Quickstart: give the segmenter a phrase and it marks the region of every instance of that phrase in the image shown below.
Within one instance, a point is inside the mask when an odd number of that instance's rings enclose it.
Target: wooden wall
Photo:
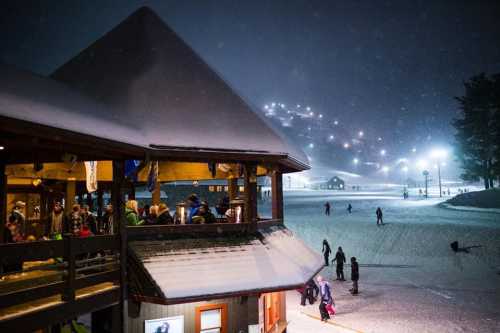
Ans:
[[[224,303],[228,305],[228,312],[227,333],[248,333],[248,324],[257,324],[258,318],[258,303],[256,297],[234,297],[236,298],[221,299],[204,302],[199,302],[171,305],[161,305],[149,303],[141,303],[140,315],[136,318],[129,317],[128,322],[128,332],[133,333],[143,333],[145,320],[184,315],[184,333],[195,333],[195,308],[198,306],[212,304],[219,304]]]

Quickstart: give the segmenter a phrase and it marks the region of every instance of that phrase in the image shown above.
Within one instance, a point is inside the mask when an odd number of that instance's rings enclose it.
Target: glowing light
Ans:
[[[386,154],[386,150],[384,149],[383,149],[380,151],[380,155],[383,156],[387,155]]]
[[[343,146],[346,150],[347,149],[350,147],[350,144],[346,142],[346,143],[343,144]]]
[[[307,111],[311,111],[311,107],[307,106],[306,109]]]
[[[330,135],[329,138],[331,140],[335,139],[334,138],[334,135]]]
[[[356,166],[359,162],[360,161],[356,158],[355,159],[354,157],[353,162]]]
[[[445,150],[444,149],[436,148],[431,151],[430,156],[434,159],[443,159],[447,157],[448,152]]]
[[[411,151],[413,152],[411,153],[416,153],[417,152],[417,148],[415,147],[413,147]]]
[[[272,102],[274,103],[271,103],[271,106],[274,107],[276,106],[276,103]]]
[[[334,122],[334,125],[338,125],[339,123],[336,119]]]
[[[358,135],[359,137],[363,137],[364,136],[364,132],[363,131],[359,131]]]
[[[301,105],[299,104],[297,104],[297,108],[301,108]]]
[[[323,117],[322,113],[321,115],[320,113],[318,117],[321,119]]]
[[[285,104],[281,104],[281,108],[285,108]]]
[[[314,143],[310,143],[309,146],[309,148],[312,148],[310,149],[314,148]]]
[[[389,171],[389,167],[388,166],[384,166],[383,165],[382,170],[384,173],[388,173]]]
[[[266,104],[264,107],[266,110],[269,109],[269,106]]]
[[[314,112],[310,112],[309,114],[311,117],[314,116]]]
[[[417,167],[422,170],[426,168],[427,168],[428,165],[428,161],[421,159],[417,162]]]
[[[381,142],[379,141],[382,141],[382,139],[383,138],[379,137],[378,136],[377,141]]]
[[[403,172],[406,173],[407,173],[409,169],[408,166],[404,166],[402,169]]]
[[[4,146],[0,146],[0,150],[4,150],[6,148]]]

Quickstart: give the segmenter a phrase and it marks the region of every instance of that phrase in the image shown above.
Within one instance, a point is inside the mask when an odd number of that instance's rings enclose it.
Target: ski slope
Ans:
[[[500,332],[500,215],[493,212],[459,211],[438,207],[439,198],[421,199],[414,195],[404,202],[399,191],[389,191],[377,192],[288,191],[285,195],[285,224],[316,250],[321,251],[321,242],[325,237],[330,243],[334,252],[341,245],[347,257],[356,256],[360,264],[360,296],[354,297],[349,294],[350,282],[333,282],[333,289],[339,312],[332,322],[340,326],[328,326],[331,332],[353,331],[358,332]],[[289,333],[308,332],[311,322],[318,325],[319,332],[325,330],[325,324],[301,313],[318,314],[316,306],[304,308],[289,303]],[[461,246],[481,245],[467,253],[453,253],[448,245],[456,239]],[[385,226],[377,227],[375,221],[375,210],[379,205],[383,209]],[[332,203],[332,214],[328,217],[323,214],[325,201]],[[334,270],[330,266],[321,273],[328,278],[333,278]],[[348,203],[352,204],[354,213],[348,214],[346,209]],[[289,302],[298,302],[290,291]],[[267,211],[269,203],[265,203],[260,211]],[[344,268],[348,279],[350,266]]]

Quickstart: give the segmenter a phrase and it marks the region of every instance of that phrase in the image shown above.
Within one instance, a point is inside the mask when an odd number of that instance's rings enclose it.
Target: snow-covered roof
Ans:
[[[17,69],[11,66],[0,64],[0,116],[16,119],[61,129],[139,146],[144,146],[146,142],[145,138],[140,131],[135,130],[133,126],[124,123],[120,117],[116,117],[108,108],[77,92],[61,83],[51,79],[42,77],[29,72]]]
[[[245,293],[292,289],[301,286],[314,276],[323,266],[322,258],[289,230],[282,226],[276,226],[260,231],[261,237],[244,238],[204,239],[182,239],[162,241],[139,241],[129,242],[133,257],[137,259],[155,286],[157,295],[161,295],[165,303],[213,297],[221,297]]]
[[[303,152],[288,144],[285,139],[267,125],[237,93],[211,68],[170,28],[150,9],[143,7],[53,73],[52,77],[77,89],[105,104],[112,106],[109,117],[115,118],[134,128],[144,136],[144,142],[156,149],[183,148],[196,148],[279,154],[288,154],[289,160],[307,169],[307,159]],[[91,115],[97,117],[102,115],[91,111]]]

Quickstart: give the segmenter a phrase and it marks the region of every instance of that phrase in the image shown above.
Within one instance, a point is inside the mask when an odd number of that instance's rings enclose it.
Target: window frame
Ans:
[[[201,333],[201,316],[202,312],[212,310],[216,310],[220,309],[221,311],[221,333],[227,333],[227,304],[225,303],[221,303],[217,304],[211,304],[199,306],[198,305],[195,309],[195,332],[197,333]]]

